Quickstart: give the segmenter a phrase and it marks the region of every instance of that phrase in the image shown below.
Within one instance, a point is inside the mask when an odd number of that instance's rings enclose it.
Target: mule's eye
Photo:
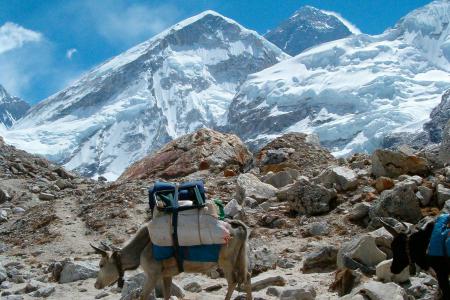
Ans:
[[[99,266],[101,268],[103,268],[104,264],[101,263]]]

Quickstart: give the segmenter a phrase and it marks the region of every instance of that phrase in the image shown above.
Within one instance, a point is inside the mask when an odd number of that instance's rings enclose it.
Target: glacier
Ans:
[[[255,32],[247,29],[232,20],[212,11],[206,11],[174,25],[163,32],[96,67],[70,86],[34,106],[28,114],[3,135],[8,143],[33,153],[42,155],[84,175],[94,177],[101,175],[111,180],[115,179],[133,162],[158,149],[171,140],[201,127],[214,127],[224,124],[229,106],[239,86],[249,74],[259,71],[289,57],[289,56]]]
[[[322,143],[331,149],[335,155],[342,156],[357,152],[370,152],[381,145],[388,134],[406,134],[421,131],[424,123],[429,120],[429,115],[433,108],[439,104],[441,96],[450,86],[450,59],[448,53],[450,38],[448,25],[450,21],[450,5],[448,1],[438,0],[410,13],[399,21],[394,28],[386,30],[383,34],[375,35],[359,34],[320,45],[250,76],[240,88],[231,105],[228,115],[228,130],[236,133],[252,146],[257,147],[284,133],[297,131],[318,134]]]

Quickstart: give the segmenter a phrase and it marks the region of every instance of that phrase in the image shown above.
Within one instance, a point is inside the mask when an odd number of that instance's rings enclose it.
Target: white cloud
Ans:
[[[339,19],[349,30],[352,34],[360,34],[362,33],[360,29],[353,24],[342,16],[342,15],[336,12],[332,11],[329,11],[321,10],[325,13],[329,15],[331,15]]]
[[[98,33],[110,42],[114,44],[121,44],[125,43],[130,46],[149,38],[165,29],[176,22],[179,15],[179,11],[175,6],[169,5],[160,5],[154,6],[146,4],[129,4],[129,2],[122,0],[116,0],[114,1],[107,0],[103,1],[88,1],[83,3],[88,7],[87,11],[91,12],[91,19]]]
[[[42,35],[38,32],[33,31],[11,22],[8,22],[0,27],[0,54],[11,50],[15,48],[20,48],[24,43],[31,42],[38,42],[42,40]]]
[[[73,48],[69,49],[68,49],[66,53],[66,57],[70,60],[71,60],[73,56],[77,51],[77,49]]]

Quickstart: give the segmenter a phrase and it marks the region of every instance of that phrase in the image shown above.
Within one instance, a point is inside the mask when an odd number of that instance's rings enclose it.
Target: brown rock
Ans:
[[[373,153],[372,158],[372,172],[376,177],[383,176],[390,177],[392,178],[397,177],[403,174],[416,175],[426,175],[429,171],[429,165],[428,161],[424,158],[418,156],[412,155],[408,155],[399,151],[395,151],[384,149],[378,149]]]
[[[206,170],[212,173],[218,173],[230,168],[230,166],[236,166],[236,169],[241,169],[251,161],[251,154],[242,141],[235,135],[222,133],[209,129],[204,128],[199,130],[194,133],[183,136],[165,145],[161,150],[138,161],[130,166],[119,178],[119,180],[161,178],[167,179],[183,177],[201,170]]]
[[[382,176],[376,179],[375,186],[375,187],[379,194],[380,193],[385,190],[390,189],[395,185],[394,181],[391,178]]]
[[[224,177],[233,177],[237,175],[236,171],[230,169],[226,169],[225,171],[224,169]]]
[[[275,173],[289,169],[295,169],[299,171],[301,175],[312,177],[317,173],[335,162],[334,158],[329,151],[321,147],[317,140],[306,134],[300,133],[288,133],[274,140],[261,149],[257,154],[256,159],[256,163],[261,169],[262,173],[267,173],[271,171]]]

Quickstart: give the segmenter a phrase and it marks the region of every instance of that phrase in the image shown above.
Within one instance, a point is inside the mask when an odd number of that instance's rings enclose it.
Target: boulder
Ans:
[[[377,300],[409,300],[408,296],[406,292],[403,288],[398,285],[394,283],[383,283],[371,280],[356,288],[350,294],[345,296],[340,299],[345,300],[354,300],[358,299]]]
[[[242,206],[240,205],[239,204],[236,199],[233,199],[225,205],[224,210],[225,215],[227,215],[233,218],[235,216],[241,212],[242,210]]]
[[[302,270],[303,272],[320,271],[325,271],[336,268],[336,262],[338,250],[335,246],[324,246],[314,252],[309,253],[304,257]]]
[[[135,295],[139,295],[140,291],[143,286],[146,279],[146,275],[142,272],[127,278],[125,278],[124,285],[121,292],[121,300],[130,299],[134,299],[133,296]],[[182,300],[185,296],[185,293],[183,289],[174,282],[172,282],[171,291],[172,296],[175,296]],[[162,297],[162,283],[160,280],[157,284],[155,291],[157,297]]]
[[[39,197],[40,200],[46,201],[50,201],[55,199],[56,198],[55,195],[49,193],[45,193],[44,192],[40,193],[38,197]]]
[[[330,231],[329,225],[325,222],[314,222],[307,225],[306,228],[305,234],[308,236],[321,236],[328,235]]]
[[[447,200],[450,200],[450,189],[441,184],[438,184],[436,188],[436,195],[439,207],[442,207]]]
[[[424,206],[428,206],[430,203],[432,199],[433,195],[433,190],[425,186],[419,186],[418,189],[418,193],[417,191],[416,195],[419,200],[421,205]]]
[[[286,285],[287,281],[284,277],[278,275],[274,275],[262,274],[255,277],[251,280],[252,291],[257,291],[261,290],[270,286],[282,286]]]
[[[3,189],[0,188],[0,204],[5,203],[3,202],[11,201],[12,197],[9,194],[7,190]]]
[[[399,151],[394,151],[386,149],[378,149],[373,153],[372,158],[372,172],[376,177],[383,176],[394,178],[399,176],[403,174],[420,175],[426,175],[429,171],[429,164],[427,160],[421,157],[413,155],[407,155]]]
[[[332,208],[337,195],[335,189],[328,189],[321,185],[313,183],[306,177],[300,177],[296,183],[287,186],[283,188],[276,194],[279,201],[288,201],[292,209],[302,214],[311,215],[316,215],[329,212]]]
[[[382,176],[380,177],[378,177],[375,182],[375,187],[378,192],[379,193],[380,193],[385,190],[390,189],[395,185],[394,181],[391,178]]]
[[[80,280],[84,280],[90,278],[96,278],[98,271],[98,267],[90,263],[81,261],[68,261],[64,263],[59,279],[59,283],[68,283]]]
[[[8,278],[7,271],[1,264],[0,267],[0,283],[1,283],[7,279]]]
[[[355,222],[360,221],[367,217],[369,215],[370,205],[371,204],[364,202],[362,202],[355,205],[354,205],[349,213],[348,218],[349,220]]]
[[[439,152],[439,159],[440,161],[443,165],[450,164],[450,120],[448,120],[446,125],[443,131],[442,138],[442,140]]]
[[[252,274],[258,274],[267,271],[271,269],[275,269],[277,264],[278,256],[274,254],[271,250],[265,247],[261,247],[254,249],[249,250],[249,260],[250,270],[252,270]]]
[[[351,169],[347,167],[343,166],[332,166],[323,171],[317,178],[325,187],[330,188],[336,187],[337,191],[345,191],[352,190],[356,188],[358,184],[358,177],[356,173]]]
[[[273,173],[265,177],[264,182],[273,186],[277,188],[281,188],[285,186],[294,182],[298,176],[298,171],[290,169],[290,170],[281,171],[276,173]]]
[[[0,209],[0,223],[2,223],[8,221],[8,214],[6,210]]]
[[[339,250],[337,254],[337,264],[338,268],[343,268],[347,267],[353,269],[351,266],[347,266],[345,261],[345,257],[348,257],[357,262],[369,267],[375,267],[379,263],[386,259],[387,255],[378,248],[375,241],[374,237],[367,235],[356,237],[350,241],[343,244]]]
[[[246,173],[244,174],[240,174],[237,179],[236,194],[236,198],[240,204],[242,203],[246,197],[250,197],[256,200],[260,203],[265,201],[275,196],[278,189],[269,184],[261,182],[256,176],[250,173]]]
[[[279,299],[282,300],[314,300],[316,297],[316,292],[313,286],[309,284],[301,284],[296,286],[285,288],[283,288],[280,294]]]
[[[162,178],[168,179],[187,176],[198,171],[205,171],[216,174],[222,173],[228,169],[243,170],[252,160],[252,155],[242,141],[236,135],[221,133],[207,128],[203,128],[191,134],[188,134],[174,140],[167,144],[158,151],[136,162],[124,171],[119,180]]]
[[[417,299],[430,300],[439,299],[439,295],[440,293],[437,280],[429,274],[423,273],[421,272],[415,276],[410,278],[410,283],[405,286],[407,294],[413,297],[413,299]]]
[[[261,149],[256,155],[256,165],[261,169],[262,173],[275,172],[291,169],[296,169],[302,175],[312,177],[317,173],[329,166],[336,163],[336,161],[329,151],[321,147],[316,136],[309,135],[301,133],[288,133],[272,141]]]
[[[416,185],[409,182],[400,182],[392,189],[383,191],[380,196],[379,199],[374,202],[369,212],[369,215],[371,219],[371,225],[377,227],[378,222],[377,217],[392,217],[398,220],[416,224],[422,217],[418,199],[417,198],[414,189]]]
[[[392,259],[388,260],[386,260],[379,263],[376,267],[376,275],[378,280],[386,283],[389,282],[402,283],[408,281],[410,277],[409,270],[408,266],[401,272],[398,274],[393,274],[390,270],[392,263]]]
[[[41,287],[32,293],[30,295],[33,297],[42,298],[46,298],[53,294],[56,290],[57,289],[53,286],[44,286],[46,287]]]

